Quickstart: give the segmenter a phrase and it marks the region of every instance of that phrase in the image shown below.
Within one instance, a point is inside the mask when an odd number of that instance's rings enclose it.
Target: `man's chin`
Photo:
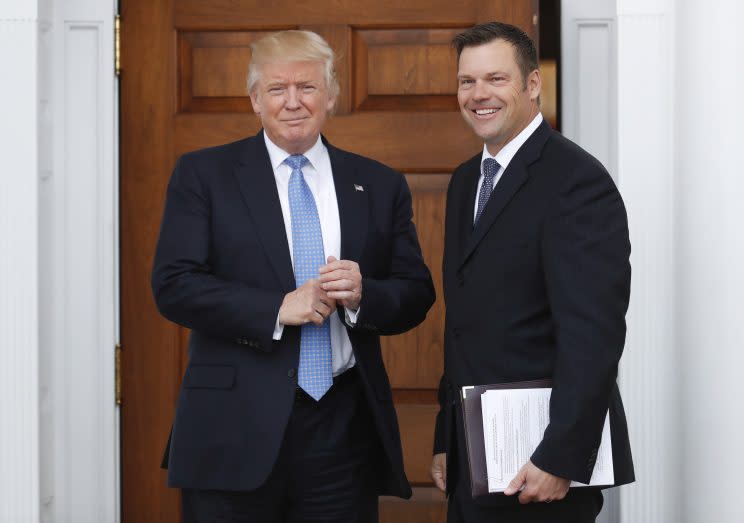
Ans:
[[[286,135],[283,140],[286,145],[285,149],[289,152],[294,154],[303,153],[313,145],[317,139],[317,137],[309,136],[306,134],[298,136],[294,135]]]
[[[481,128],[482,129],[474,128],[474,132],[479,138],[485,142],[490,142],[494,140],[498,135],[498,130]]]
[[[466,121],[476,135],[485,141],[489,137],[497,133],[498,133],[498,129],[493,126],[490,122],[486,123],[486,122],[474,120],[471,118],[467,118]]]
[[[291,128],[295,128],[302,127],[307,123],[307,119],[299,119],[297,120],[290,120],[283,122],[286,127]]]

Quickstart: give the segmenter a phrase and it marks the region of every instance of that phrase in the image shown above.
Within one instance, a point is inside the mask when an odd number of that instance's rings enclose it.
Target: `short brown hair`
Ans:
[[[499,22],[489,22],[474,26],[456,35],[452,40],[452,44],[456,51],[458,60],[464,48],[482,45],[499,39],[510,43],[514,49],[517,63],[523,78],[524,87],[526,88],[527,78],[531,72],[538,68],[537,52],[533,41],[526,33],[516,26]]]

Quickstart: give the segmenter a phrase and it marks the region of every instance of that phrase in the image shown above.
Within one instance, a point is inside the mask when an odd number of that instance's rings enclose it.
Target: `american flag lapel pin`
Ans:
[[[354,184],[354,186],[355,190],[360,192],[364,192],[364,187],[362,185]]]

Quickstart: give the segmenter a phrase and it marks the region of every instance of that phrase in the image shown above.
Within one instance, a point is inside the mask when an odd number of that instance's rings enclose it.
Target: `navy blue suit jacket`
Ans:
[[[441,412],[438,418],[434,450],[456,458],[451,439],[459,386],[550,378],[553,382],[549,425],[531,460],[536,466],[553,474],[588,484],[595,463],[605,416],[609,407],[616,485],[635,480],[626,421],[616,379],[626,333],[625,315],[630,295],[630,247],[626,213],[622,198],[607,171],[596,159],[542,122],[514,156],[493,192],[475,229],[473,225],[473,211],[480,173],[481,153],[456,168],[448,188],[443,273],[446,306],[444,374],[440,391]]]
[[[299,327],[286,326],[280,341],[271,339],[282,298],[296,287],[278,192],[262,132],[255,136],[230,144],[189,153],[179,159],[170,181],[151,283],[158,308],[166,318],[191,329],[188,366],[183,379],[167,455],[169,486],[186,488],[230,490],[253,490],[265,481],[276,459],[295,396],[300,334]],[[399,432],[389,384],[380,351],[379,335],[402,333],[423,321],[435,298],[431,276],[423,260],[412,219],[411,195],[403,176],[378,162],[335,148],[324,140],[331,162],[340,216],[342,258],[358,262],[363,278],[363,294],[356,328],[347,327],[362,382],[388,462],[378,492],[407,497],[412,493],[403,469]]]

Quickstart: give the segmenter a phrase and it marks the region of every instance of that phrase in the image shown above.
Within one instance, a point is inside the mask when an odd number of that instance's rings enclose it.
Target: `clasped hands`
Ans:
[[[303,325],[309,323],[320,325],[336,310],[338,304],[352,311],[358,310],[362,294],[362,278],[358,263],[348,260],[339,260],[332,256],[328,256],[326,265],[319,267],[319,277],[308,280],[300,287],[286,295],[279,310],[279,322],[284,325]]]
[[[519,501],[523,504],[534,502],[548,502],[563,499],[569,491],[570,480],[551,474],[540,469],[529,460],[518,472],[516,476],[512,479],[504,493],[509,496],[519,493]],[[446,491],[446,453],[434,454],[431,470],[432,477],[437,487],[442,491]]]

